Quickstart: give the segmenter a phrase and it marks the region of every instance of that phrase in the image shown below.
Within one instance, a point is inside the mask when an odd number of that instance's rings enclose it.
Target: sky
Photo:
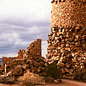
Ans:
[[[47,43],[48,35],[50,31],[50,20],[51,4],[51,0],[0,0],[0,59],[3,56],[17,56],[17,51],[18,53],[19,49],[26,49],[29,44],[33,41],[39,38],[42,39],[42,56],[46,57],[45,56],[47,51],[46,52],[47,48]]]

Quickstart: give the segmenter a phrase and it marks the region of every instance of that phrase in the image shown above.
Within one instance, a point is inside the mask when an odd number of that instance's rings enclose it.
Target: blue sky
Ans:
[[[50,31],[50,18],[51,4],[51,0],[0,0],[0,57],[5,56],[16,56],[19,49],[26,49],[27,46],[34,40],[38,38],[41,38],[42,40],[42,46],[43,50],[42,55],[45,56],[46,54],[47,43],[48,35]]]

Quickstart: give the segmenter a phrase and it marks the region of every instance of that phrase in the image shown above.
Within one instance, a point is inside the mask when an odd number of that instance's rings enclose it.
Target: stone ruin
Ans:
[[[47,61],[50,64],[54,62],[56,62],[59,68],[60,67],[62,70],[63,78],[74,79],[75,75],[75,71],[78,70],[82,71],[86,70],[86,0],[53,0],[52,3],[51,20],[51,31],[48,38],[47,58],[46,62]],[[35,73],[41,75],[41,76],[44,75],[45,65],[45,60],[41,55],[41,41],[42,40],[38,39],[36,40],[30,44],[30,45],[25,52],[25,50],[20,50],[18,53],[18,55],[15,60],[12,60],[12,63],[11,68],[7,74],[7,76],[15,76],[15,77],[24,75],[24,73],[28,70],[33,73]]]
[[[53,0],[52,3],[51,20],[51,31],[49,35],[48,36],[48,40],[47,57],[47,62],[50,64],[54,62],[56,62],[59,68],[60,66],[61,70],[62,68],[63,78],[74,79],[75,75],[75,71],[78,70],[83,71],[85,70],[86,72],[86,0]]]
[[[28,70],[33,73],[38,74],[41,76],[45,75],[44,74],[45,66],[45,61],[44,57],[41,56],[41,39],[38,39],[36,40],[29,45],[26,51],[23,49],[19,50],[17,58],[16,56],[14,60],[14,58],[9,58],[3,57],[3,65],[7,64],[7,72],[6,70],[7,74],[5,75],[10,76],[15,76],[15,77],[24,75],[24,73]],[[4,69],[5,71],[5,67],[3,67]],[[9,70],[8,68],[9,65]],[[8,62],[9,60],[9,64]]]
[[[41,50],[42,52],[41,47],[41,41],[42,40],[38,39],[36,40],[30,44],[31,45],[27,48],[26,53],[25,55],[24,53],[24,61],[25,61],[27,65],[26,68],[30,70],[32,72],[37,74],[42,75],[44,74],[45,66],[45,58],[41,56]]]

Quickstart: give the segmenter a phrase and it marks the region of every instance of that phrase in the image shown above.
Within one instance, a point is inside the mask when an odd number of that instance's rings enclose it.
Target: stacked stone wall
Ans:
[[[25,54],[25,50],[24,49],[20,49],[22,50],[19,50],[18,54],[17,59],[23,60],[24,59],[23,56]]]
[[[58,26],[61,27],[69,27],[78,25],[78,24],[84,27],[86,27],[86,0],[64,0],[66,1],[61,0],[61,3],[59,0],[55,0],[55,2],[54,0],[52,4],[51,19],[51,26],[54,27]]]
[[[34,56],[41,56],[41,41],[42,40],[38,39],[36,40],[30,44],[26,51],[27,54],[31,56],[29,57]]]
[[[33,41],[27,48],[25,53],[23,53],[23,59],[22,60],[18,59],[14,60],[13,62],[13,66],[11,67],[13,67],[10,72],[12,73],[9,75],[14,76],[20,76],[22,74],[26,73],[27,69],[28,70],[31,72],[41,75],[41,76],[45,74],[44,72],[45,68],[45,60],[41,55],[41,39],[36,39],[38,40]],[[22,56],[20,54],[22,53],[19,54],[18,52],[19,56]],[[20,73],[17,71],[22,71]],[[21,51],[20,49],[19,53]]]
[[[52,3],[51,20],[51,31],[49,35],[48,36],[48,40],[47,57],[47,62],[50,63],[57,62],[58,67],[61,67],[63,75],[63,79],[64,78],[74,79],[75,77],[76,70],[78,70],[82,71],[86,70],[86,1],[84,0],[66,0],[63,2],[57,2],[60,0],[54,0]]]
[[[6,64],[7,70],[8,73],[10,70],[11,74],[12,75],[16,75],[16,76],[20,75],[21,71],[20,73],[17,73],[17,72],[22,70],[22,73],[26,72],[28,70],[31,72],[36,73],[42,75],[44,75],[45,65],[45,61],[44,57],[41,56],[41,39],[38,39],[34,41],[27,47],[26,51],[23,49],[19,50],[18,55],[18,56],[14,58],[12,57],[3,57],[2,64],[2,68],[4,72],[5,68],[5,64]]]

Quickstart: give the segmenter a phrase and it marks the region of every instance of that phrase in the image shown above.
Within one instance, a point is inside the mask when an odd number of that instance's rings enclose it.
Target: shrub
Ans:
[[[36,86],[37,85],[38,86],[42,84],[42,85],[45,84],[43,77],[42,77],[37,74],[32,73],[28,71],[23,75],[25,76],[19,77],[18,81],[22,82],[22,86]]]
[[[45,81],[49,81],[47,79],[47,77],[51,77],[55,80],[61,79],[62,77],[62,73],[60,68],[56,66],[58,65],[55,63],[51,63],[53,64],[48,64],[46,67],[45,73],[46,71],[45,76]]]

